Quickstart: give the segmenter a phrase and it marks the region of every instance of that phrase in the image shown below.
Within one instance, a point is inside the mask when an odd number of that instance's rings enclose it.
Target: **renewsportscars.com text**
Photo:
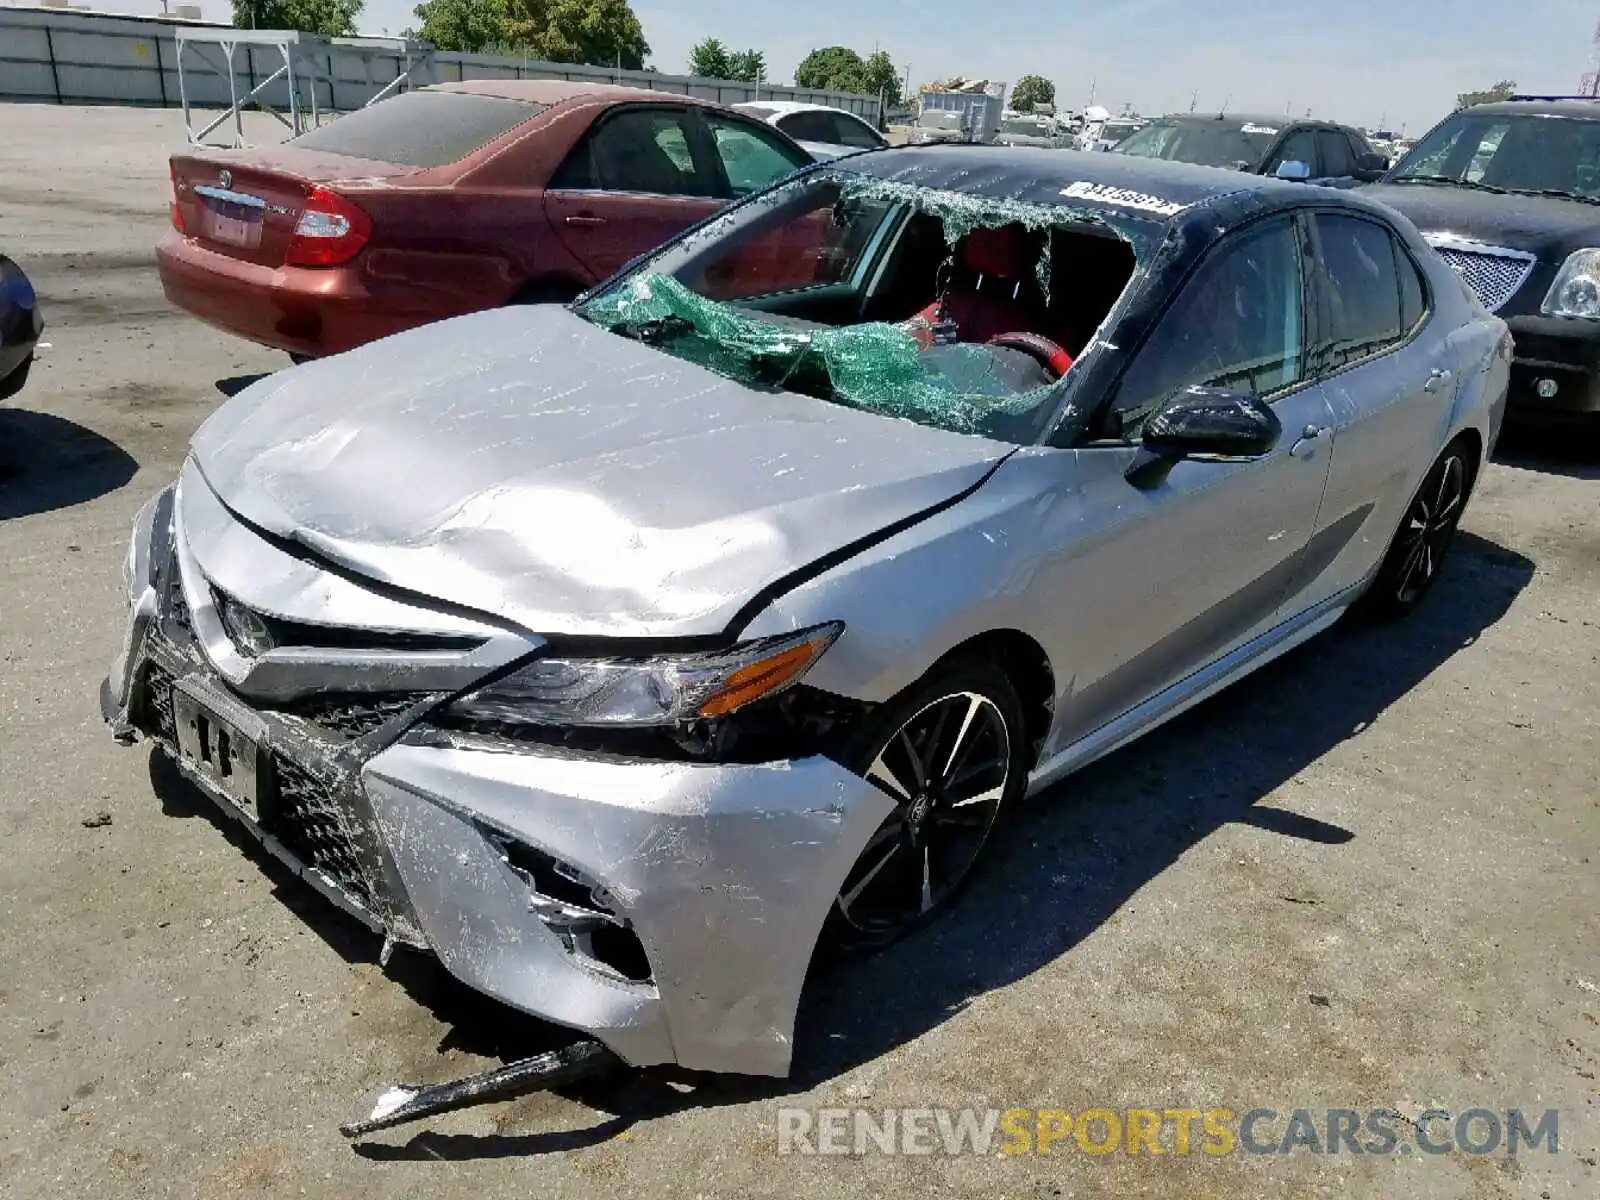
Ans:
[[[1533,1152],[1556,1154],[1559,1149],[1559,1112],[1473,1107],[1456,1112],[1436,1107],[1409,1118],[1392,1108],[1357,1109],[1185,1108],[1087,1108],[1076,1113],[1056,1108],[841,1108],[779,1108],[777,1131],[779,1154],[855,1156],[869,1155],[1049,1155],[1059,1153],[1150,1155],[1285,1155],[1299,1153],[1334,1155],[1516,1155]]]

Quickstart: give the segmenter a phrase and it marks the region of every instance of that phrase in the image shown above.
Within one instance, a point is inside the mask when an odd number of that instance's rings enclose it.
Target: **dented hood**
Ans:
[[[192,452],[206,480],[235,515],[351,571],[403,589],[501,617],[536,633],[568,635],[679,636],[718,634],[759,591],[828,554],[973,487],[1013,447],[792,395],[754,390],[596,327],[557,305],[497,310],[439,323],[262,379],[218,410],[195,435]]]

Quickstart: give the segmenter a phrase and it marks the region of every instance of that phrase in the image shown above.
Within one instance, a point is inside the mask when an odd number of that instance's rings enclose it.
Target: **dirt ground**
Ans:
[[[41,292],[51,345],[26,391],[0,409],[0,1194],[59,1196],[745,1196],[966,1195],[992,1197],[1596,1197],[1600,1171],[1600,448],[1566,439],[1517,439],[1483,477],[1443,580],[1414,621],[1388,628],[1341,627],[1030,805],[951,918],[894,950],[815,980],[801,1016],[794,1078],[783,1084],[641,1074],[453,1114],[351,1145],[336,1132],[394,1080],[438,1080],[518,1052],[541,1034],[524,1019],[471,997],[421,957],[400,953],[384,972],[372,938],[239,838],[141,748],[118,748],[101,727],[95,695],[120,633],[119,565],[135,508],[177,470],[189,435],[240,378],[283,367],[283,357],[213,331],[164,303],[150,252],[166,221],[166,154],[183,140],[178,113],[0,105],[0,248],[25,264]],[[1349,1155],[1085,1155],[1069,1138],[1050,1156],[780,1156],[777,1111],[783,1106],[1276,1109],[1275,1141],[1291,1109],[1394,1107],[1411,1123],[1427,1109],[1560,1110],[1558,1152]]]

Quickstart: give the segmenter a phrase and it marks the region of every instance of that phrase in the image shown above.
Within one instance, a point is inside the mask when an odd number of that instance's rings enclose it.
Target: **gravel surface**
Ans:
[[[1519,438],[1483,476],[1442,581],[1415,620],[1386,628],[1340,627],[1029,805],[952,916],[899,948],[816,979],[804,1007],[793,1079],[784,1084],[644,1073],[454,1114],[349,1145],[335,1130],[394,1080],[440,1080],[520,1052],[545,1035],[403,952],[381,971],[375,941],[245,842],[143,748],[118,748],[102,728],[94,695],[122,630],[118,572],[132,513],[177,469],[192,430],[243,379],[284,366],[284,357],[211,330],[165,304],[150,252],[166,221],[166,153],[183,141],[178,113],[0,105],[0,245],[36,278],[52,342],[26,391],[0,409],[0,1194],[34,1196],[783,1196],[1594,1197],[1600,1193],[1600,737],[1600,449],[1591,441]],[[1292,1109],[1395,1107],[1404,1145],[1393,1154],[1085,1155],[1069,1137],[1050,1155],[820,1157],[777,1153],[780,1106],[895,1107],[1277,1109],[1261,1138],[1280,1139]],[[1411,1155],[1412,1123],[1428,1108],[1560,1111],[1559,1153]]]

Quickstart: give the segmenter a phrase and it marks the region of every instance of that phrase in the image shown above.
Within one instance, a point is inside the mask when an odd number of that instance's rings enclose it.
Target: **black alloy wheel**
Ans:
[[[1020,701],[1006,676],[990,662],[973,662],[951,666],[884,707],[851,764],[896,805],[869,839],[842,884],[831,913],[824,941],[842,951],[873,949],[891,943],[927,921],[956,894],[969,877],[1001,815],[1027,786]]]
[[[1450,444],[1428,473],[1409,506],[1369,593],[1363,599],[1363,607],[1372,615],[1385,618],[1404,616],[1414,610],[1436,581],[1446,554],[1453,541],[1473,483],[1473,473],[1463,441]]]

